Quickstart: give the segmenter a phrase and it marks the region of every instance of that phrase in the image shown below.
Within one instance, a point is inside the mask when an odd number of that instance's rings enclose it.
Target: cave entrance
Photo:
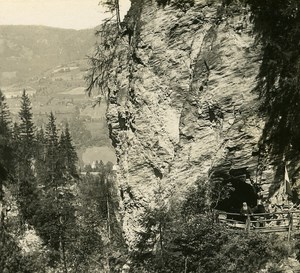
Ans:
[[[252,208],[256,206],[258,197],[256,191],[256,189],[250,184],[240,180],[241,179],[231,179],[231,180],[227,182],[230,183],[234,189],[230,194],[228,198],[221,201],[217,207],[217,209],[222,210],[228,212],[232,212],[239,213],[243,202],[247,202],[248,205]]]

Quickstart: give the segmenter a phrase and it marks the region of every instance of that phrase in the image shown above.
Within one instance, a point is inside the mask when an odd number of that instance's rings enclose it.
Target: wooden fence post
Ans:
[[[251,215],[247,214],[246,225],[246,232],[249,232],[250,231],[250,227],[251,223],[250,216]]]
[[[188,257],[188,255],[185,259],[185,263],[184,268],[185,266],[184,270],[184,273],[187,273]]]
[[[216,223],[219,223],[219,212],[218,211],[214,211],[215,215],[214,213],[214,219]]]
[[[288,241],[290,241],[291,237],[291,233],[293,229],[293,217],[292,213],[289,212],[288,215],[289,222],[288,227]]]

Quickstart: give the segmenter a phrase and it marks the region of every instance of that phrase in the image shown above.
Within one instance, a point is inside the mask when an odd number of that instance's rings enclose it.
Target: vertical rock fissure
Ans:
[[[251,34],[251,25],[241,25],[241,15],[235,13],[225,16],[220,3],[214,2],[209,5],[201,1],[196,1],[196,5],[185,13],[180,12],[170,5],[163,9],[157,7],[155,2],[144,1],[140,17],[136,18],[129,16],[127,22],[133,31],[128,43],[123,48],[123,57],[116,61],[120,68],[117,78],[118,87],[115,104],[110,105],[109,113],[112,123],[111,130],[115,140],[119,168],[118,177],[122,194],[124,229],[129,244],[134,245],[137,239],[135,232],[139,230],[138,220],[143,214],[145,207],[154,206],[158,187],[170,198],[181,200],[188,189],[198,181],[207,185],[216,180],[226,183],[232,180],[244,182],[255,181],[254,174],[257,167],[258,157],[251,152],[256,149],[261,131],[261,118],[257,116],[255,101],[258,97],[251,92],[255,83],[255,77],[258,70],[257,53],[251,46],[254,40]],[[237,170],[244,170],[243,174],[236,176],[232,174]],[[133,9],[141,2],[136,0]]]

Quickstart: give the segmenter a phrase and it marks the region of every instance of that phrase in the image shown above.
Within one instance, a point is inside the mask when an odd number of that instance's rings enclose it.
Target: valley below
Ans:
[[[57,120],[57,124],[60,129],[68,123],[80,159],[79,163],[81,167],[97,160],[116,162],[113,149],[108,134],[105,115],[106,107],[106,102],[95,105],[95,99],[85,94],[86,84],[84,79],[88,66],[88,54],[92,54],[93,46],[96,41],[93,30],[79,31],[30,26],[26,27],[12,26],[0,26],[0,57],[3,61],[0,70],[0,88],[6,97],[13,121],[17,121],[20,104],[20,98],[24,88],[31,99],[34,122],[38,127],[44,127],[48,120],[48,115],[52,110]],[[97,156],[92,148],[101,151]],[[77,43],[75,47],[71,47],[74,43],[74,36]],[[26,41],[21,39],[26,36]]]

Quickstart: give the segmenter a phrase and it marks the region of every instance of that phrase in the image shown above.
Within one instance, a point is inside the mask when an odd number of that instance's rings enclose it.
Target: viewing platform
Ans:
[[[215,210],[215,218],[217,222],[226,226],[227,228],[244,230],[247,232],[256,231],[262,233],[267,233],[288,232],[288,240],[290,240],[293,231],[300,231],[300,210],[284,210],[279,212],[257,213],[243,215],[239,213],[231,213],[219,210]]]

